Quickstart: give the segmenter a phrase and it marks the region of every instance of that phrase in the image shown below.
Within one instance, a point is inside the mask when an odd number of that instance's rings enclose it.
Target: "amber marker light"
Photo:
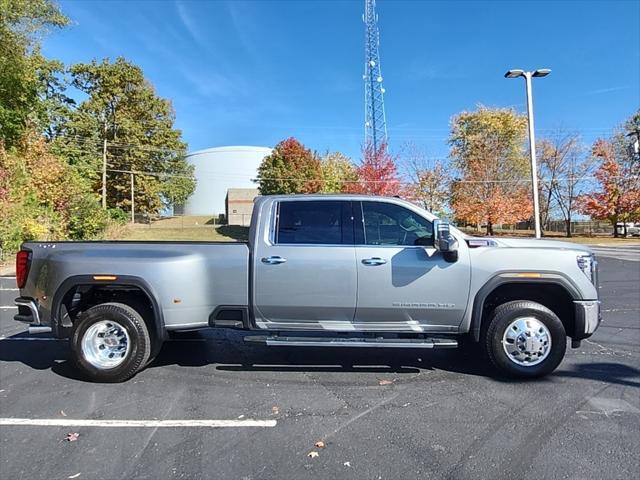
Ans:
[[[111,275],[94,275],[93,278],[93,280],[100,281],[112,281],[117,280],[117,276]]]

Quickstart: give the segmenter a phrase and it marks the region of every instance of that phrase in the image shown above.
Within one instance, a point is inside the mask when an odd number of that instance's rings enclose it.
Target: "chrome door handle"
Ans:
[[[370,258],[364,259],[363,258],[362,263],[366,265],[382,265],[387,263],[388,262],[384,259],[379,257],[374,257]]]
[[[286,259],[279,256],[272,256],[268,257],[264,257],[261,259],[262,263],[268,264],[270,265],[281,264],[286,262]]]

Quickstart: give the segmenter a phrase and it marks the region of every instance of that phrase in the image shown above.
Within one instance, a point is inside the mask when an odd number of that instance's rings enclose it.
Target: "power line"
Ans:
[[[186,175],[166,173],[162,172],[108,168],[107,171],[117,173],[176,178],[194,179],[195,177]],[[529,183],[533,180],[527,178],[522,179],[504,180],[452,180],[452,183],[481,184],[511,184]],[[391,183],[406,185],[414,185],[418,182],[400,180],[396,181],[382,180],[345,180],[339,182],[345,184],[360,184],[364,183],[368,184]],[[597,180],[597,177],[590,175],[588,176],[579,176],[557,177],[553,179],[541,178],[540,180],[545,182]],[[322,182],[326,180],[322,178],[303,179],[291,177],[264,177],[259,180],[272,181],[287,181]],[[258,180],[249,175],[226,175],[226,178],[231,177],[246,180]],[[609,179],[640,179],[640,175],[634,175],[630,176],[618,176],[606,177]],[[211,174],[209,176],[218,178],[225,177],[225,175]]]

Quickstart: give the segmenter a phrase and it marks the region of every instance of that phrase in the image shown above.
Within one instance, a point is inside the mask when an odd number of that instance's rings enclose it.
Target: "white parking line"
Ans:
[[[0,310],[19,309],[18,308],[17,306],[0,306]]]
[[[0,425],[5,426],[45,426],[68,427],[104,427],[111,428],[115,427],[134,428],[193,427],[221,428],[236,427],[259,427],[264,428],[276,426],[277,420],[255,420],[251,419],[235,420],[109,420],[63,419],[40,419],[18,418],[0,418]]]
[[[6,288],[0,287],[0,291],[19,291],[19,289],[17,288]]]

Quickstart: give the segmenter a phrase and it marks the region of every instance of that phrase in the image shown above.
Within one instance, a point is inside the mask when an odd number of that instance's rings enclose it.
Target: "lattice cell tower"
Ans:
[[[363,76],[365,84],[365,145],[371,145],[377,150],[382,144],[387,142],[387,131],[384,104],[384,95],[383,80],[380,63],[379,52],[379,32],[377,22],[378,18],[375,9],[376,0],[365,0],[365,11],[363,18],[365,25],[365,72]]]

